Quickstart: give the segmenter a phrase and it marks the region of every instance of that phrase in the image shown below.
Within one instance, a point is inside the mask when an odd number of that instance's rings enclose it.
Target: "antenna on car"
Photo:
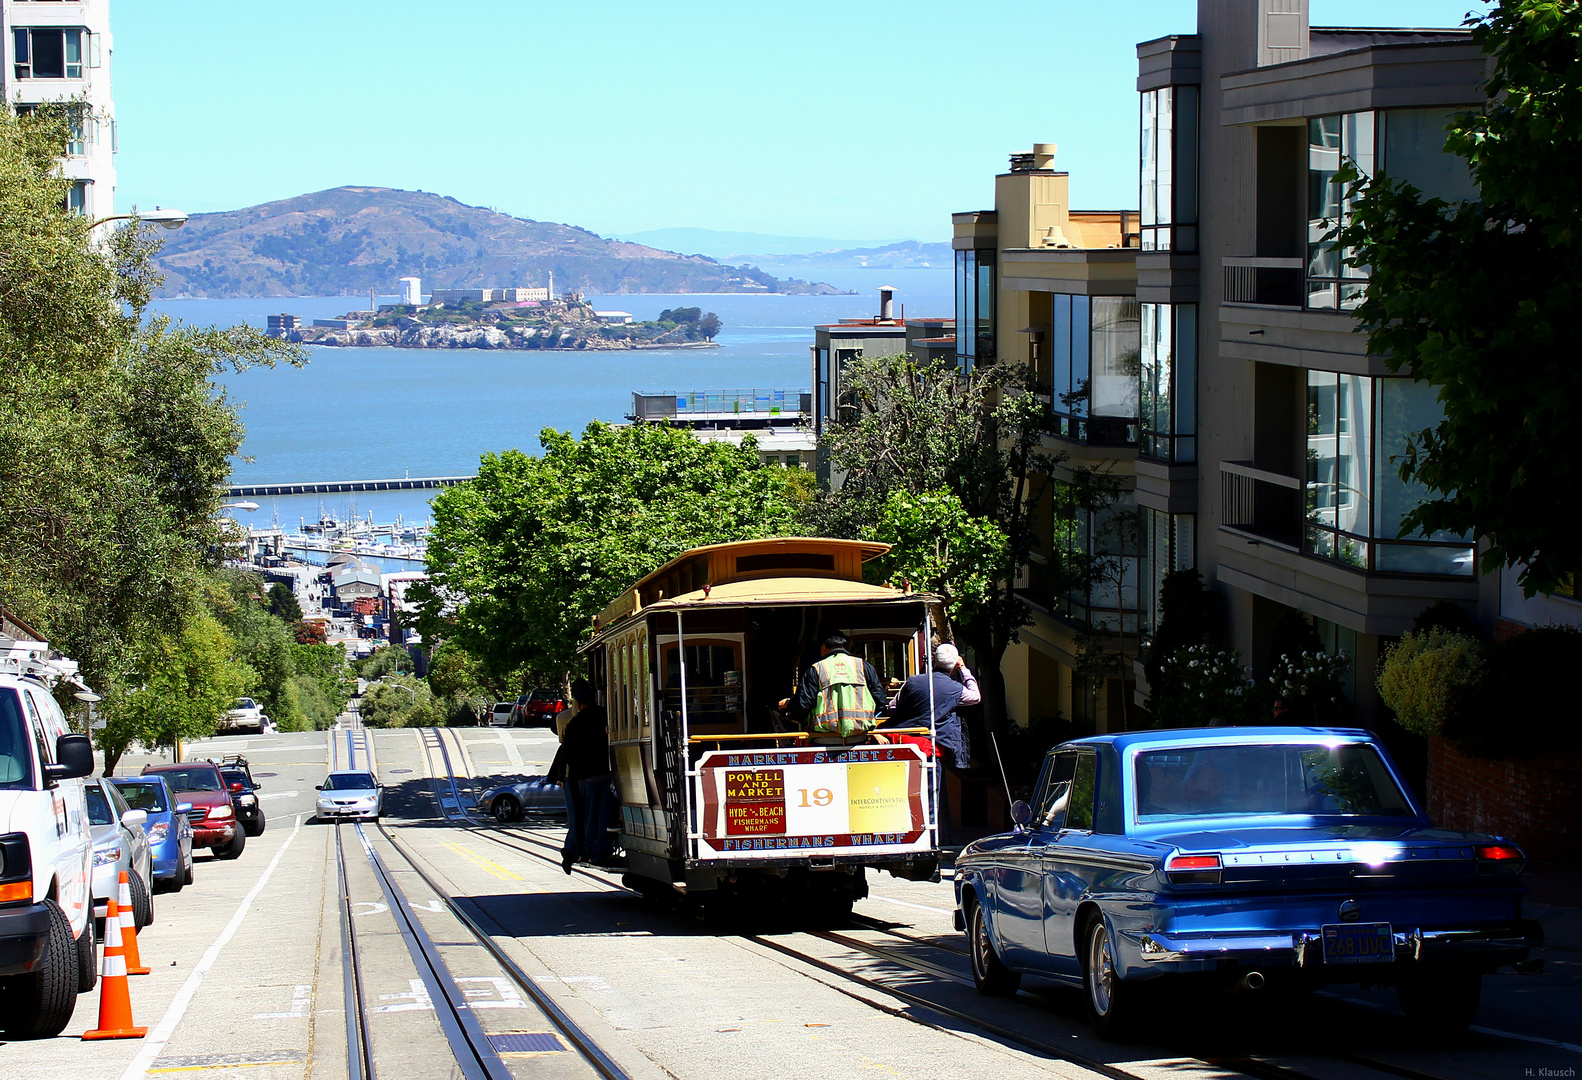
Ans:
[[[997,764],[1000,770],[1007,800],[1008,809],[1013,800],[1002,758],[998,745],[996,734],[991,731],[990,735],[995,754]],[[1021,827],[1019,823],[1016,830],[1020,831]]]

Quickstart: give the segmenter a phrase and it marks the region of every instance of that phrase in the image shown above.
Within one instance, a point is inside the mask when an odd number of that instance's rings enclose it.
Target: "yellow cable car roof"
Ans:
[[[632,587],[639,588],[651,581],[665,576],[670,570],[682,563],[704,554],[734,550],[738,554],[747,554],[757,549],[766,550],[788,546],[814,546],[831,550],[857,550],[863,563],[887,553],[892,546],[888,543],[862,540],[792,536],[728,542],[690,549],[674,557],[636,582]]]

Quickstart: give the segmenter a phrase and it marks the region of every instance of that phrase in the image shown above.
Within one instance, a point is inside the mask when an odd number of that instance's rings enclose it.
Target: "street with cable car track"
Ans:
[[[93,995],[85,995],[63,1038],[0,1047],[14,1076],[139,1078],[181,1073],[259,1077],[618,1077],[811,1076],[859,1074],[976,1078],[1018,1073],[1134,1080],[1247,1076],[1265,1080],[1465,1080],[1582,1064],[1575,954],[1563,940],[1546,948],[1547,974],[1491,976],[1479,1027],[1462,1043],[1438,1046],[1408,1032],[1388,992],[1324,991],[1290,1002],[1242,994],[1173,1002],[1147,1043],[1109,1044],[1090,1033],[1078,991],[1030,986],[1008,1000],[983,998],[973,988],[964,937],[953,928],[951,885],[869,875],[870,894],[845,923],[817,926],[703,910],[680,894],[657,902],[624,885],[619,871],[559,865],[563,819],[543,814],[502,825],[477,809],[476,797],[498,782],[542,772],[556,747],[553,731],[512,729],[367,730],[348,714],[336,731],[217,740],[188,750],[187,758],[246,751],[272,823],[238,861],[199,859],[195,887],[157,899],[157,919],[140,936],[150,975],[130,980],[135,1021],[151,1029],[145,1040],[85,1044],[71,1037],[94,1025]],[[386,788],[385,816],[378,822],[313,823],[314,786],[337,769],[372,769]]]

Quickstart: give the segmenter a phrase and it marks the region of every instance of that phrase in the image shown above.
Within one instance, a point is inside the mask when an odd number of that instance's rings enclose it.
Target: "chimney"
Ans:
[[[893,286],[879,286],[880,306],[879,320],[888,322],[893,320],[893,295],[896,290]]]

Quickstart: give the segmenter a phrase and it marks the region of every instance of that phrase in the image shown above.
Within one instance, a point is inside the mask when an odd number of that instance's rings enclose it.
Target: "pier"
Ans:
[[[229,498],[372,491],[433,489],[451,487],[476,478],[470,475],[464,476],[309,482],[283,482],[231,485],[226,489]]]

